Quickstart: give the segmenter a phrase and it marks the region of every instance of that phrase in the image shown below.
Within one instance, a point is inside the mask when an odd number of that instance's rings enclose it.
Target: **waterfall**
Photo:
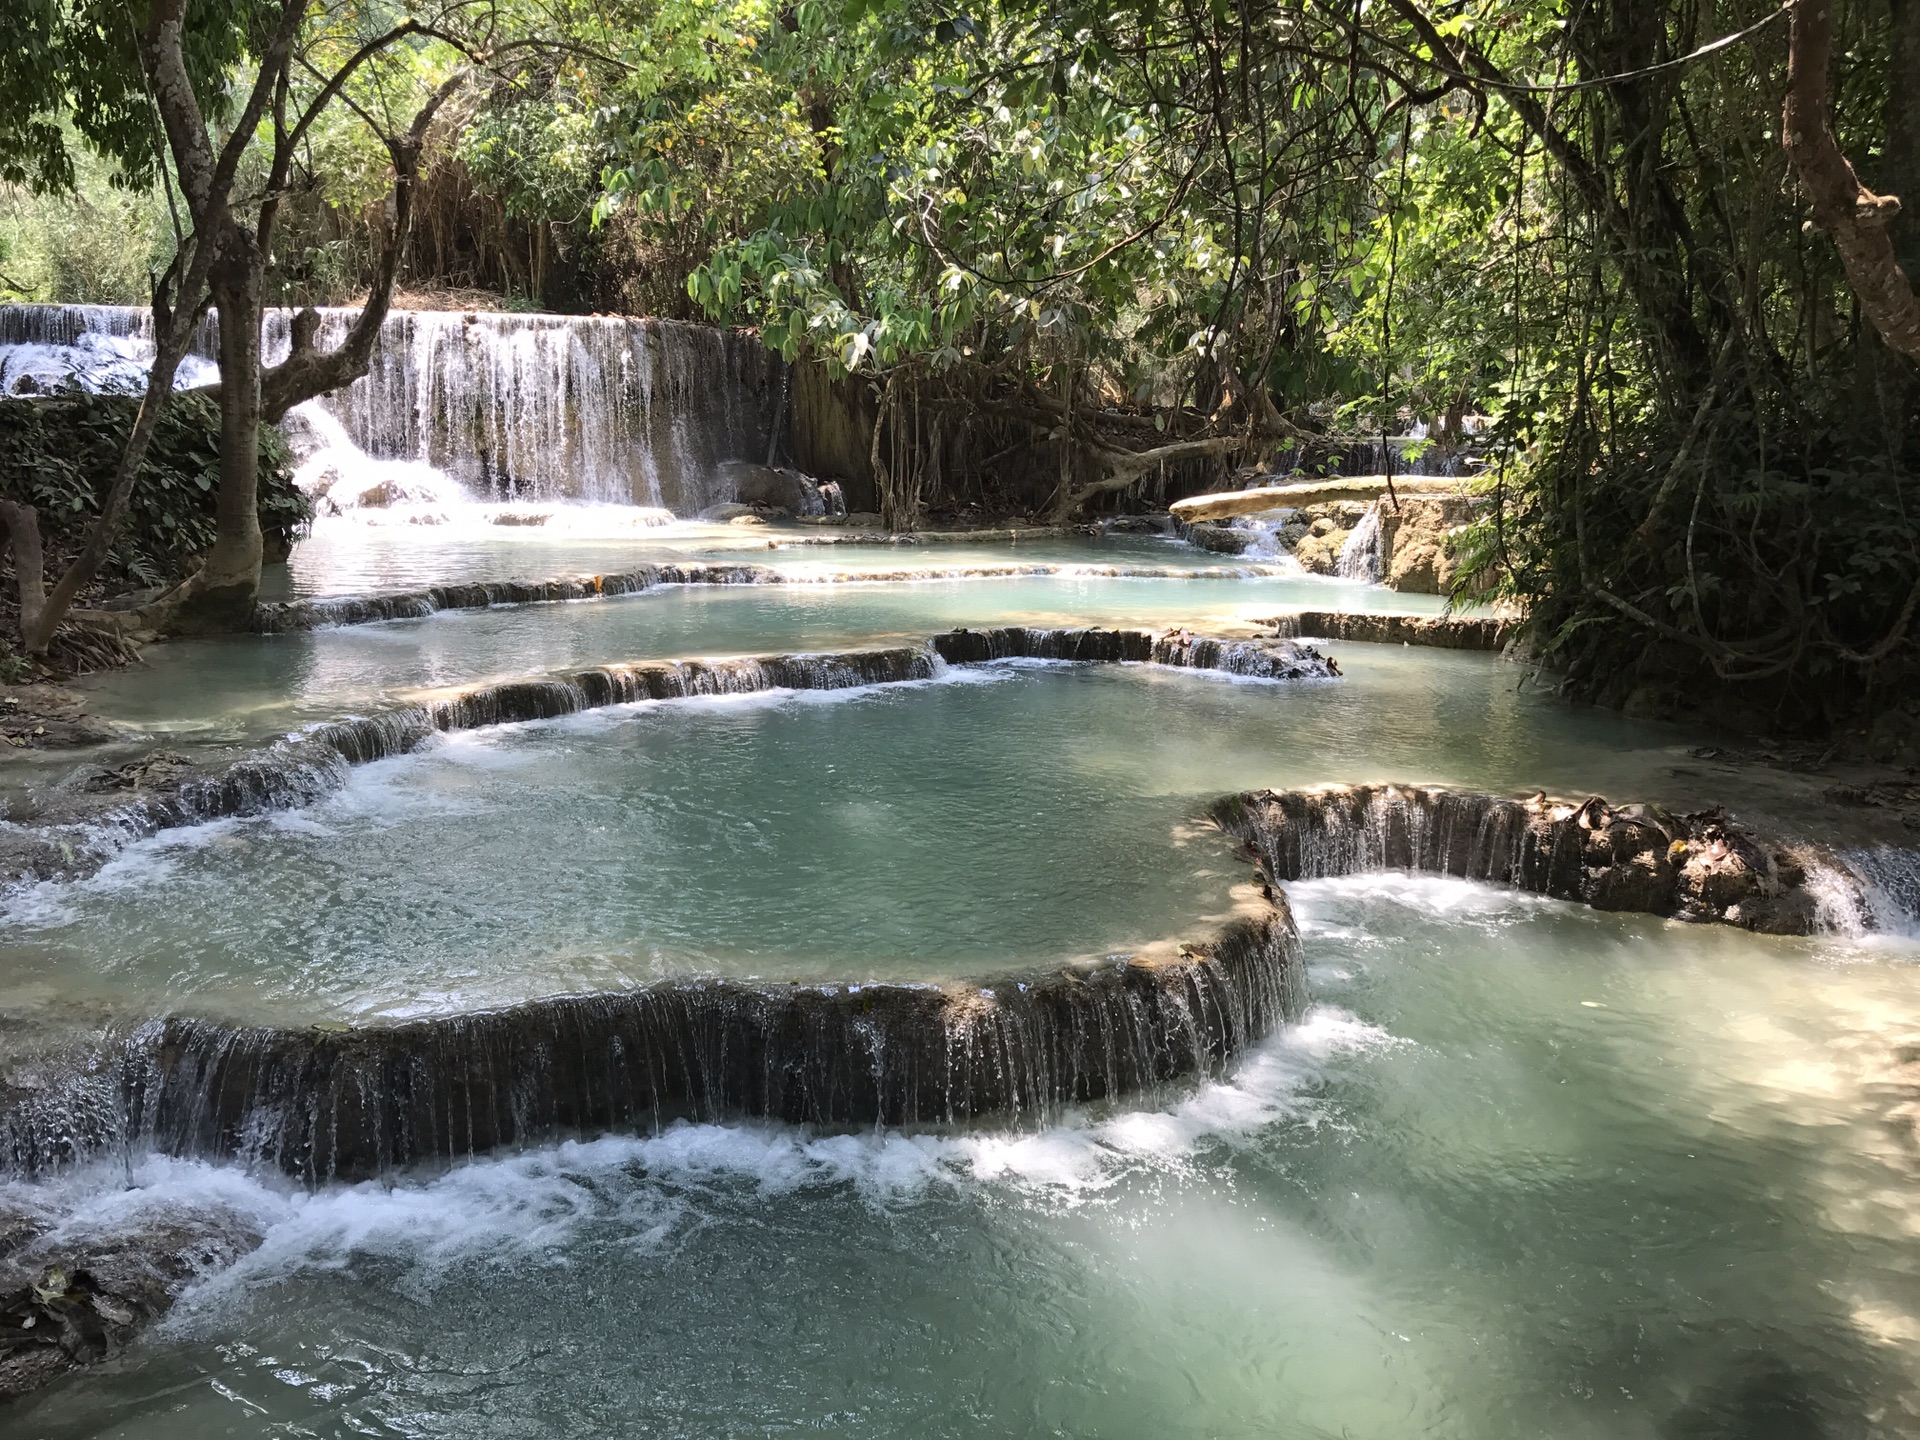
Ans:
[[[1336,574],[1342,578],[1377,583],[1382,579],[1380,506],[1378,500],[1371,505],[1345,541],[1335,567]]]
[[[1186,1077],[1219,1075],[1250,1044],[1304,1012],[1307,992],[1297,929],[1282,897],[1246,908],[1202,941],[977,984],[786,984],[721,980],[674,980],[623,993],[548,998],[480,1013],[351,1028],[248,1027],[180,1017],[150,1020],[91,1053],[59,1055],[40,1068],[38,1089],[0,1106],[0,1174],[37,1175],[105,1152],[142,1150],[271,1166],[309,1183],[363,1178],[569,1134],[656,1129],[680,1117],[714,1120],[745,1116],[836,1126],[951,1124],[988,1116],[1045,1121],[1067,1106],[1103,1100]]]
[[[1529,801],[1430,787],[1379,785],[1229,796],[1214,806],[1214,819],[1260,861],[1274,881],[1305,880],[1379,871],[1408,870],[1500,884],[1605,910],[1636,912],[1729,924],[1768,934],[1805,934],[1828,928],[1854,933],[1913,924],[1911,920],[1881,920],[1876,905],[1851,905],[1845,892],[1882,886],[1896,914],[1909,917],[1920,860],[1913,851],[1851,852],[1842,860],[1804,845],[1785,844],[1750,833],[1720,810],[1677,816],[1652,805],[1611,806],[1597,796],[1582,803]]]
[[[289,419],[320,467],[350,472],[354,496],[389,485],[372,503],[456,501],[464,491],[491,500],[575,501],[656,507],[687,516],[734,495],[728,461],[758,462],[765,454],[784,367],[750,336],[668,320],[468,312],[399,311],[386,318],[366,376]],[[98,390],[138,391],[152,353],[151,316],[133,307],[0,305],[0,395],[49,393],[70,382]],[[211,325],[204,325],[178,381],[184,387],[216,379]],[[262,341],[269,364],[286,354],[292,312],[277,309],[267,314]],[[323,309],[318,344],[324,350],[340,344],[358,311]]]
[[[117,306],[0,304],[0,397],[55,394],[72,383],[95,392],[137,394],[144,389],[153,351],[151,313],[141,308]],[[218,371],[211,359],[211,333],[204,331],[194,352],[183,360],[176,374],[176,387],[188,388],[217,380]]]
[[[168,783],[121,802],[102,804],[76,800],[64,811],[11,827],[10,848],[0,860],[0,881],[77,877],[97,869],[125,846],[162,830],[310,804],[343,783],[349,767],[407,753],[434,733],[557,718],[596,708],[640,702],[759,693],[776,690],[825,691],[931,680],[946,666],[1016,658],[1112,663],[1150,663],[1267,681],[1325,680],[1335,674],[1329,662],[1310,647],[1279,639],[1221,640],[1174,632],[1016,629],[940,633],[924,643],[854,651],[711,659],[666,659],[600,666],[561,676],[544,676],[471,687],[419,704],[320,726],[238,757],[219,769],[188,769]],[[722,566],[689,582],[682,567],[658,567],[653,573],[610,579],[642,583],[729,583]],[[423,594],[419,613],[432,613],[432,600]]]
[[[1842,851],[1839,858],[1858,880],[1860,895],[1869,924],[1865,927],[1891,934],[1920,937],[1920,850],[1884,845]]]

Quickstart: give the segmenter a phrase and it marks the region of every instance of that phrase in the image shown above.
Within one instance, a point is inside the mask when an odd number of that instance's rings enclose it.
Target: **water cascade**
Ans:
[[[1611,806],[1597,796],[1581,804],[1548,801],[1543,795],[1529,802],[1429,787],[1383,785],[1251,794],[1222,799],[1214,808],[1215,820],[1259,858],[1274,881],[1319,879],[1380,871],[1405,870],[1494,883],[1598,908],[1718,922],[1766,933],[1807,934],[1837,921],[1834,908],[1820,894],[1861,860],[1858,851],[1841,860],[1803,845],[1781,846],[1749,833],[1720,811],[1678,816],[1652,805]],[[1920,874],[1920,855],[1906,851],[1872,852],[1861,879]],[[1879,920],[1882,902],[1857,929],[1894,928]]]
[[[648,506],[690,515],[734,495],[728,463],[764,461],[783,366],[751,337],[697,325],[662,320],[466,312],[398,311],[386,319],[367,377],[313,405],[322,415],[291,420],[305,448],[332,446],[332,468],[354,483],[356,495],[384,480],[401,500],[437,473],[482,498]],[[150,314],[132,307],[0,305],[0,395],[47,393],[70,381],[92,389],[138,390],[152,352]],[[178,382],[185,387],[214,379],[212,323],[204,326]],[[269,364],[287,350],[290,311],[272,311],[267,318],[263,345]],[[323,310],[320,347],[339,344],[357,311]],[[426,478],[369,473],[367,459],[426,467]],[[323,491],[337,482],[324,459],[313,471]]]
[[[154,1020],[70,1070],[64,1082],[0,1112],[0,1171],[31,1175],[122,1146],[263,1164],[313,1183],[371,1177],[402,1167],[451,1161],[560,1134],[656,1130],[673,1119],[751,1116],[822,1125],[946,1125],[988,1115],[1045,1120],[1067,1105],[1098,1101],[1187,1076],[1216,1075],[1248,1045],[1306,1009],[1299,940],[1284,901],[1254,903],[1205,942],[1152,948],[1092,965],[974,984],[796,985],[717,980],[668,982],[621,994],[553,998],[482,1013],[352,1029],[240,1027],[187,1019]]]
[[[1376,583],[1381,579],[1383,569],[1379,502],[1375,501],[1349,534],[1336,561],[1335,572],[1340,578]]]
[[[1870,927],[1887,933],[1911,936],[1920,935],[1920,850],[1883,845],[1845,850],[1840,857],[1848,871],[1859,879],[1860,900]]]
[[[644,661],[466,688],[414,705],[318,726],[211,770],[184,767],[166,779],[146,783],[137,798],[96,803],[32,826],[10,825],[0,871],[13,877],[70,878],[91,872],[129,843],[161,831],[218,819],[302,807],[341,785],[349,767],[407,754],[433,734],[560,717],[635,702],[765,693],[774,690],[830,691],[931,679],[941,667],[1017,658],[1109,663],[1148,663],[1278,681],[1330,679],[1330,664],[1313,649],[1284,639],[1219,640],[1178,631],[1016,628],[942,633],[921,644],[832,653]]]

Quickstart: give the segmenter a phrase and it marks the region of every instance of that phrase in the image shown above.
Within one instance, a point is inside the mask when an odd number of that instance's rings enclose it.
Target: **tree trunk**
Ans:
[[[262,417],[261,380],[261,335],[264,307],[264,260],[248,235],[236,227],[229,235],[211,285],[218,321],[221,380],[218,394],[221,424],[219,486],[216,501],[216,540],[199,571],[154,606],[149,618],[166,634],[230,633],[248,628],[258,590],[265,547],[258,517],[258,474]]]
[[[1902,208],[1898,196],[1876,194],[1861,184],[1854,169],[1838,146],[1830,127],[1831,0],[1798,0],[1790,12],[1789,70],[1782,129],[1784,145],[1812,205],[1814,222],[1832,238],[1862,312],[1891,349],[1920,360],[1920,302],[1896,255],[1887,227]]]
[[[1920,0],[1889,0],[1890,23],[1889,30],[1890,66],[1884,149],[1879,181],[1886,192],[1901,198],[1907,211],[1890,228],[1898,263],[1909,276],[1920,274]]]
[[[1068,487],[1057,494],[1048,515],[1048,522],[1057,525],[1067,524],[1094,496],[1128,489],[1149,471],[1165,465],[1193,459],[1225,457],[1240,449],[1245,443],[1242,437],[1227,435],[1184,440],[1138,452],[1103,446],[1090,447],[1101,461],[1105,474],[1099,479]]]
[[[45,608],[44,563],[36,509],[30,504],[0,500],[0,524],[12,552],[20,609],[20,627],[28,654],[44,652],[45,642],[36,647],[31,639],[41,627]]]

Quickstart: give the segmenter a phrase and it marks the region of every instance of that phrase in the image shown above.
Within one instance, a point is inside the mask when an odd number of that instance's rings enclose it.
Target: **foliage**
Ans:
[[[75,153],[73,189],[57,194],[36,193],[20,186],[0,187],[0,298],[59,303],[144,304],[148,298],[151,272],[163,264],[172,244],[160,197],[155,189],[135,190],[119,184],[113,168],[89,150]]]
[[[131,184],[152,181],[163,160],[155,116],[135,50],[129,9],[115,0],[11,0],[0,8],[0,182],[52,193],[68,190],[75,182],[75,137],[118,164]],[[259,0],[194,0],[187,8],[183,48],[189,75],[204,112],[211,118],[224,115],[228,80],[256,38],[257,25],[272,21],[278,7]]]
[[[0,497],[35,505],[50,560],[61,562],[75,550],[96,514],[137,405],[135,397],[76,394],[56,398],[0,401]],[[177,396],[163,416],[135,488],[127,519],[104,570],[107,578],[151,588],[181,578],[214,541],[220,423],[215,408],[201,396]],[[311,519],[310,501],[293,485],[287,448],[276,432],[262,445],[258,513],[270,548],[283,551]]]

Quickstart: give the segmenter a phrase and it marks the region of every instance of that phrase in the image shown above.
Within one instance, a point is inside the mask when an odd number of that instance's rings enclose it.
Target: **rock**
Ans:
[[[1633,855],[1591,875],[1587,897],[1589,905],[1598,910],[1639,912],[1662,915],[1671,913],[1675,907],[1675,871],[1663,855],[1654,852]]]
[[[139,791],[157,788],[165,789],[175,787],[182,776],[193,768],[193,762],[188,757],[166,750],[155,750],[140,758],[116,767],[97,771],[85,781],[82,788],[87,792],[97,794],[119,791]]]
[[[192,1282],[226,1267],[258,1246],[263,1236],[259,1224],[235,1210],[219,1207],[199,1210],[159,1206],[88,1235],[68,1235],[58,1226],[24,1242],[0,1266],[0,1400],[20,1396],[69,1370],[112,1358],[164,1313]]]
[[[839,481],[827,481],[819,484],[818,491],[823,507],[823,517],[846,517],[848,507],[845,501],[843,487]]]
[[[70,749],[108,743],[122,737],[113,726],[82,711],[83,698],[78,694],[49,685],[0,688],[0,755],[10,750]]]
[[[1388,490],[1386,476],[1341,478],[1274,485],[1231,492],[1196,496],[1176,502],[1171,508],[1175,518],[1189,523],[1227,518],[1278,508],[1296,508],[1341,502],[1358,503],[1362,508]],[[1394,490],[1403,497],[1416,494],[1428,495],[1457,493],[1465,483],[1461,479],[1438,477],[1395,477]]]
[[[405,487],[395,480],[386,480],[369,487],[359,493],[353,503],[362,508],[384,508],[403,503],[411,498]]]
[[[1817,905],[1812,895],[1796,886],[1774,896],[1755,896],[1729,908],[1724,916],[1726,920],[1762,934],[1783,935],[1806,935],[1814,933],[1817,923]]]
[[[1722,854],[1712,853],[1711,848],[1689,845],[1687,858],[1680,871],[1680,885],[1684,899],[1694,908],[1719,913],[1745,900],[1760,888],[1760,879],[1739,854],[1729,848]]]
[[[1450,543],[1453,530],[1472,519],[1475,501],[1465,497],[1403,496],[1397,513],[1390,503],[1381,506],[1382,546],[1388,557],[1385,580],[1390,587],[1406,593],[1446,594],[1459,567]]]
[[[1256,532],[1234,529],[1226,526],[1208,523],[1191,526],[1188,535],[1189,541],[1200,548],[1215,553],[1238,555],[1244,553],[1258,537]]]
[[[709,507],[700,512],[698,519],[712,523],[729,523],[736,518],[744,516],[759,516],[760,512],[755,506],[734,502],[724,502]]]
[[[796,470],[773,468],[748,462],[735,461],[725,463],[719,468],[736,502],[759,509],[781,509],[791,515],[804,516],[828,513],[829,508],[819,486],[812,478]]]
[[[1337,563],[1350,531],[1334,528],[1319,534],[1310,533],[1298,543],[1294,551],[1295,557],[1305,569],[1315,574],[1330,575],[1337,573]]]
[[[551,518],[551,514],[546,512],[533,513],[505,511],[497,513],[491,517],[491,523],[498,526],[517,527],[537,527],[546,525]]]
[[[1363,613],[1306,611],[1256,622],[1272,626],[1278,634],[1371,643],[1413,645],[1455,649],[1498,651],[1516,634],[1518,622],[1509,617],[1461,616],[1400,616]]]
[[[882,527],[882,520],[880,515],[874,512],[850,512],[845,518],[845,522],[849,528],[865,528],[876,529]]]
[[[758,513],[748,513],[734,516],[727,521],[730,526],[741,527],[748,527],[765,526],[769,524],[767,517]]]
[[[1869,757],[1877,761],[1911,766],[1920,764],[1920,714],[1910,710],[1892,709],[1876,717],[1868,732],[1866,746]]]

